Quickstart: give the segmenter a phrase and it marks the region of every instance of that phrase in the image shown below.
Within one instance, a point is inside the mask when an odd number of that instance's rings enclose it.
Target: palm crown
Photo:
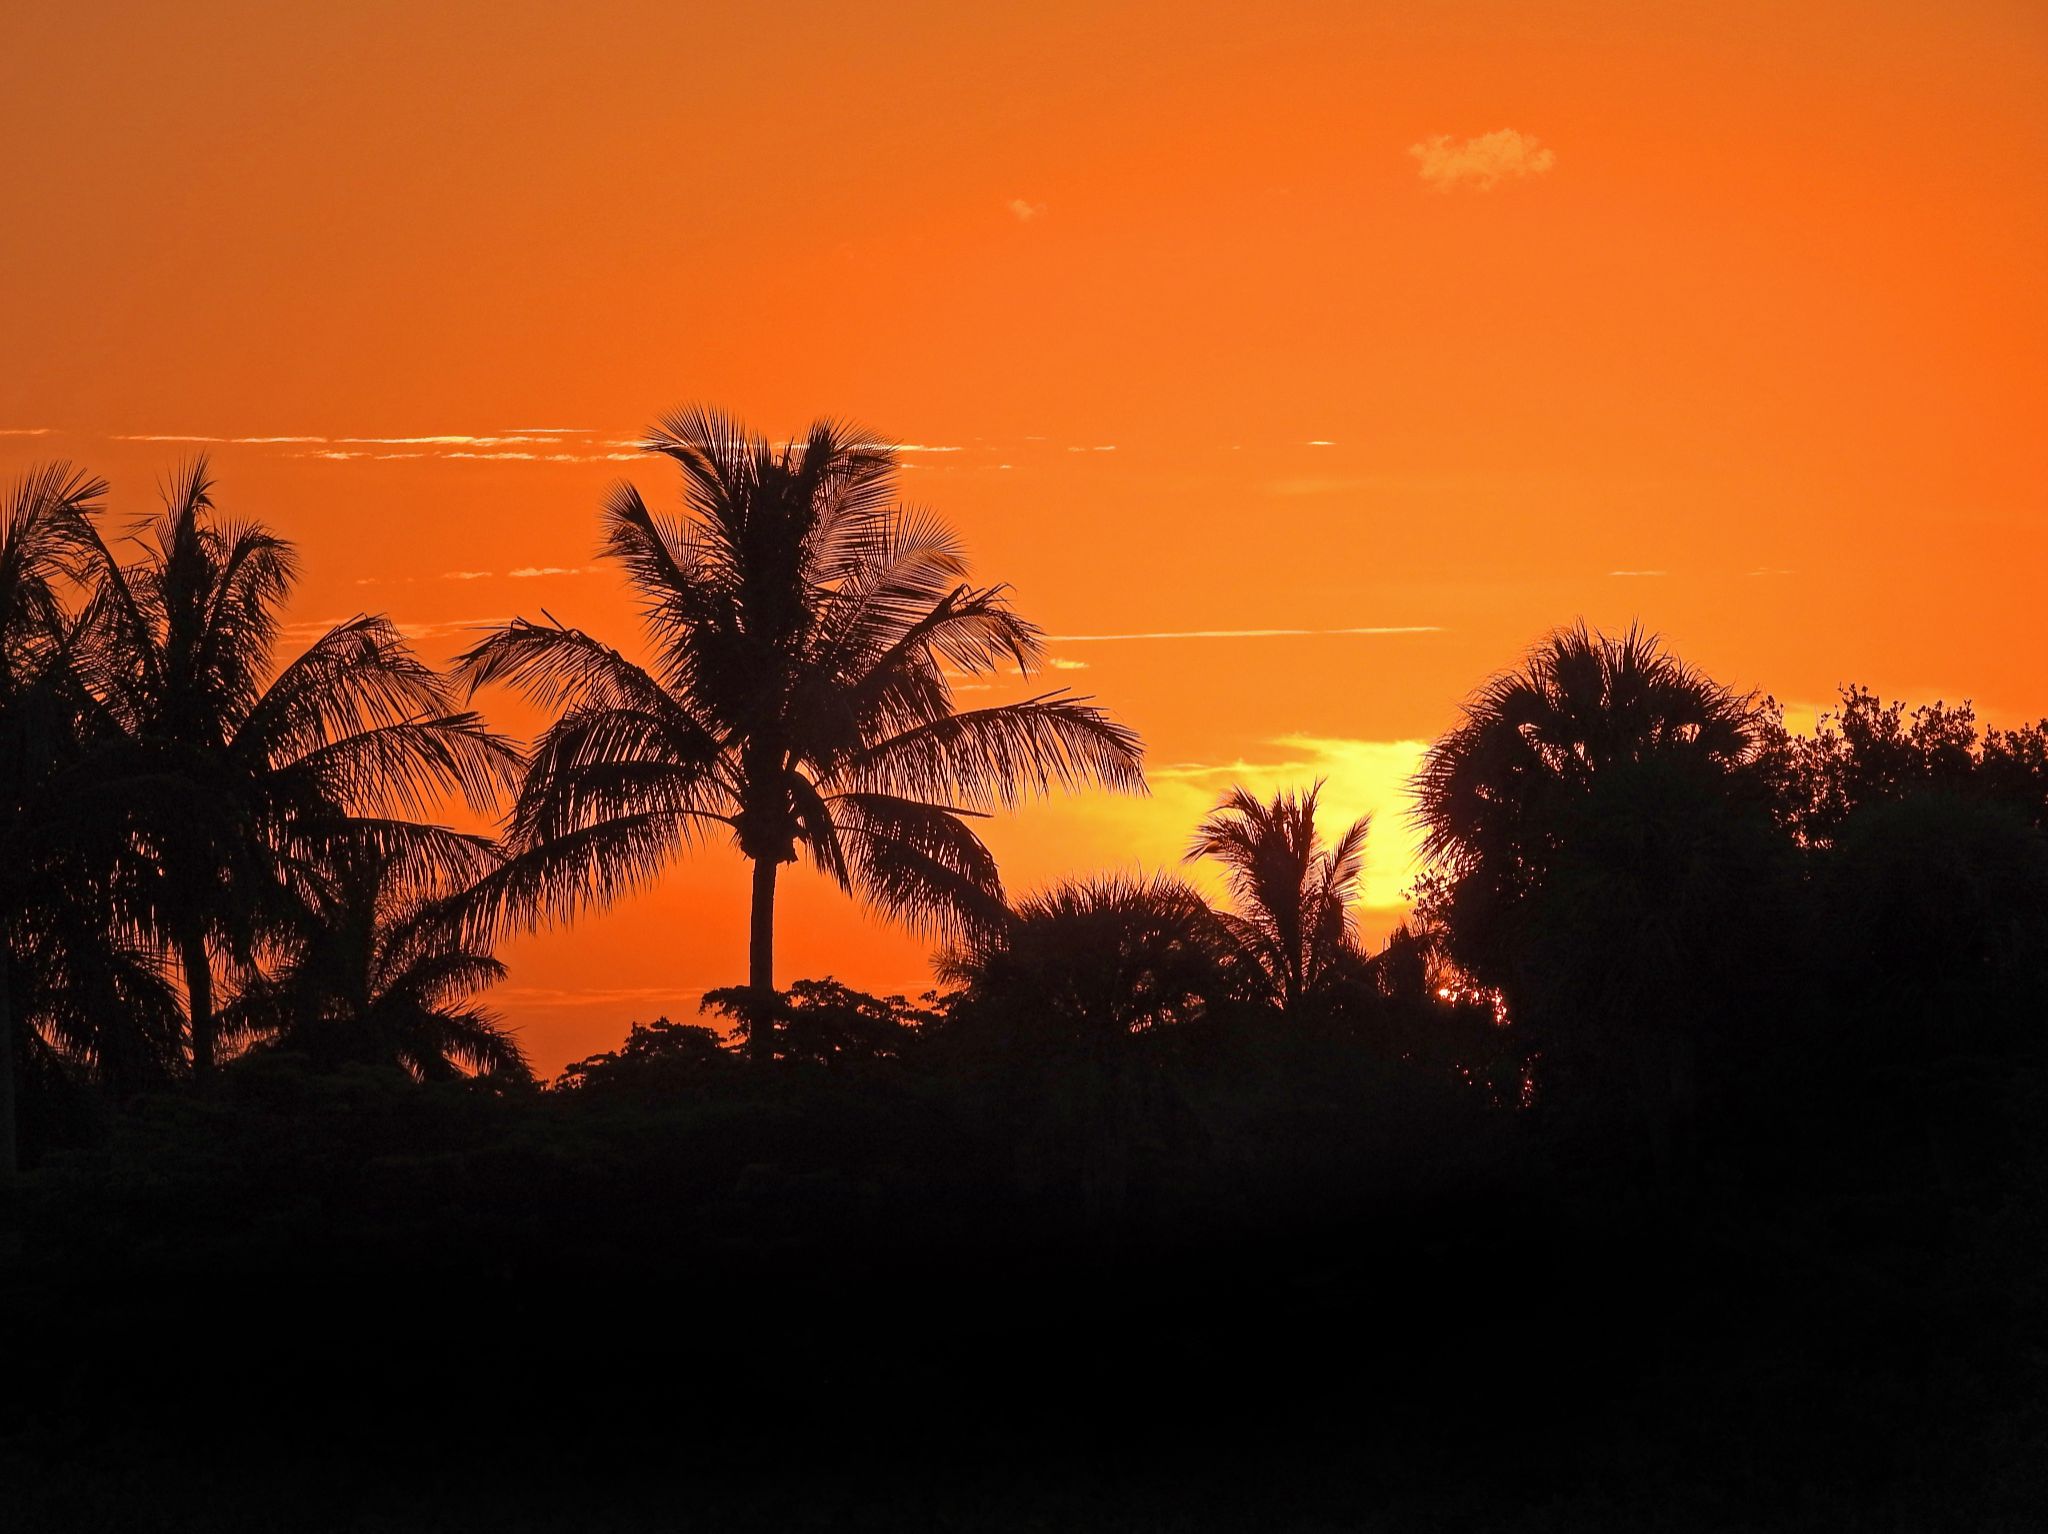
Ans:
[[[650,656],[643,665],[573,627],[519,621],[490,636],[459,663],[472,686],[506,679],[560,715],[540,736],[508,828],[509,864],[486,885],[485,915],[558,916],[644,880],[701,834],[722,827],[755,870],[749,985],[771,989],[775,876],[801,849],[826,876],[901,920],[955,934],[1002,919],[1002,891],[994,858],[966,822],[1035,792],[1092,782],[1129,790],[1143,787],[1138,740],[1086,700],[1058,691],[981,709],[956,710],[952,680],[1012,664],[1027,674],[1043,654],[1039,631],[1012,611],[1004,587],[971,585],[959,542],[936,520],[896,502],[894,456],[843,425],[822,420],[800,441],[777,447],[718,414],[698,410],[669,418],[645,444],[677,465],[684,485],[681,515],[656,515],[630,486],[617,490],[604,509],[604,553],[621,564],[641,596]]]
[[[379,835],[331,850],[297,930],[276,944],[282,955],[273,972],[245,986],[223,1018],[226,1031],[299,1049],[323,1066],[347,1061],[398,1066],[419,1079],[448,1079],[463,1070],[504,1079],[527,1079],[527,1067],[515,1040],[474,996],[503,978],[503,964],[465,939],[448,900],[490,870],[497,858],[489,840],[422,826],[397,847]]]
[[[1326,849],[1315,824],[1321,783],[1301,793],[1280,792],[1264,804],[1242,788],[1233,789],[1199,827],[1187,859],[1214,857],[1226,866],[1235,912],[1224,919],[1266,973],[1276,1000],[1285,1008],[1293,1008],[1322,982],[1338,959],[1356,944],[1352,906],[1360,891],[1369,818],[1356,820]]]
[[[1493,985],[1513,979],[1526,899],[1545,884],[1586,821],[1595,793],[1605,784],[1620,796],[1654,803],[1691,774],[1716,777],[1746,762],[1756,745],[1758,716],[1753,699],[1730,692],[1664,649],[1655,637],[1633,626],[1619,638],[1590,632],[1582,623],[1547,636],[1518,668],[1495,675],[1465,704],[1463,721],[1433,746],[1416,781],[1417,816],[1425,832],[1424,852],[1435,872],[1434,914],[1459,933],[1455,958]],[[1618,802],[1605,815],[1610,827],[1625,820]]]
[[[1584,794],[1601,773],[1622,764],[1663,757],[1690,758],[1726,767],[1741,761],[1755,744],[1757,716],[1752,700],[1729,692],[1661,647],[1655,636],[1633,626],[1619,639],[1589,632],[1583,623],[1554,633],[1534,649],[1522,667],[1493,676],[1464,707],[1464,720],[1432,748],[1417,780],[1418,816],[1425,831],[1424,856],[1460,874],[1484,863],[1504,871],[1535,866],[1555,834],[1558,812]]]

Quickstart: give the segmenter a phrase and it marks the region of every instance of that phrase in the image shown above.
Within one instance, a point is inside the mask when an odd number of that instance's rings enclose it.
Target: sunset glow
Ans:
[[[1580,6],[1279,4],[1248,33],[1235,7],[1042,5],[997,18],[960,6],[790,6],[712,18],[671,5],[372,7],[286,19],[263,5],[87,6],[14,5],[0,54],[0,474],[61,456],[112,480],[114,521],[146,516],[175,464],[208,453],[225,517],[262,520],[300,548],[290,649],[355,612],[387,613],[438,663],[509,617],[550,615],[631,648],[637,615],[621,576],[595,556],[600,502],[621,477],[669,508],[676,471],[637,450],[646,425],[681,404],[711,401],[772,434],[841,414],[901,448],[903,495],[940,513],[1049,639],[1044,684],[1090,695],[1145,739],[1150,797],[1059,797],[986,827],[1012,893],[1076,870],[1175,868],[1216,795],[1323,781],[1330,826],[1371,813],[1364,928],[1384,932],[1416,870],[1407,780],[1471,687],[1557,623],[1647,624],[1729,686],[1772,692],[1798,723],[1852,679],[1907,698],[1974,696],[1992,724],[2039,712],[2045,493],[2048,17],[2035,4],[1865,5]],[[747,866],[712,847],[611,912],[509,944],[494,1000],[544,1074],[743,974]],[[915,993],[931,984],[928,941],[868,916],[808,870],[786,881],[777,975]],[[495,689],[480,705],[521,735],[538,719]],[[55,61],[90,60],[89,93]]]

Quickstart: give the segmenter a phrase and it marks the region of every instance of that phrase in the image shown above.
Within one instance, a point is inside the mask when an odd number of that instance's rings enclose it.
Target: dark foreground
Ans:
[[[7,1530],[719,1529],[1806,1530],[2036,1529],[2048,1498],[2048,1373],[2038,1080],[1970,1096],[1973,1134],[1949,1138],[1935,1169],[1914,1145],[1872,1149],[1867,1177],[1812,1156],[1769,1177],[1730,1169],[1671,1188],[1588,1157],[1538,1115],[1386,1099],[1372,1122],[1298,1096],[1191,1145],[1126,1135],[1108,1161],[1074,1137],[1040,1136],[1029,1155],[985,1103],[972,1113],[910,1072],[764,1077],[678,1100],[500,1098],[266,1060],[229,1074],[225,1101],[144,1103],[98,1144],[49,1158],[17,1190],[3,1308],[9,1385],[0,1437]]]

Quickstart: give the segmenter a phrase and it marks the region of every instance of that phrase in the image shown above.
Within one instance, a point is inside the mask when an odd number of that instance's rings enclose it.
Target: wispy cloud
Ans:
[[[37,428],[0,428],[0,436],[42,436],[51,434],[51,428],[41,427]]]
[[[1353,627],[1232,629],[1048,635],[1049,640],[1060,643],[1272,638],[1277,637],[1368,636],[1416,635],[1445,632],[1440,625],[1407,625],[1403,626],[1357,626]]]
[[[470,631],[501,627],[512,620],[504,616],[466,618],[433,622],[395,622],[394,626],[402,637],[415,640],[434,638]],[[352,619],[336,617],[320,620],[307,620],[284,625],[279,631],[286,640],[297,642],[311,641],[318,638],[337,626]]]
[[[589,567],[537,567],[529,566],[514,569],[508,572],[509,577],[516,579],[526,579],[547,576],[587,574]]]
[[[442,579],[465,581],[488,578],[495,573],[487,570],[457,570],[443,573]]]
[[[1797,574],[1795,569],[1780,567],[1763,567],[1745,571],[1745,578],[1765,578],[1788,577]]]
[[[111,440],[127,442],[160,443],[237,444],[272,445],[283,444],[323,443],[331,440],[325,437],[305,435],[250,437],[237,437],[216,435],[153,433],[149,434],[115,434]]]
[[[1418,161],[1421,179],[1441,193],[1463,188],[1487,192],[1504,180],[1525,179],[1549,173],[1556,163],[1556,153],[1533,136],[1505,127],[1494,132],[1462,139],[1437,134],[1410,146],[1407,153]]]
[[[638,460],[639,454],[629,452],[587,453],[559,452],[539,453],[521,450],[487,451],[454,450],[441,455],[450,459],[465,460],[542,462],[551,463],[589,463]]]
[[[1668,572],[1662,569],[1614,569],[1607,572],[1610,577],[1617,578],[1661,578],[1667,576]]]
[[[545,434],[520,432],[489,435],[463,434],[435,434],[400,436],[337,436],[310,434],[249,435],[168,434],[116,434],[112,440],[138,442],[166,442],[253,445],[325,444],[347,446],[488,446],[522,443],[552,444],[563,441],[565,433]]]
[[[1047,211],[1046,205],[1041,202],[1035,203],[1020,197],[1010,200],[1006,205],[1008,211],[1020,222],[1030,222],[1043,217]]]
[[[1090,662],[1061,657],[1051,657],[1046,660],[1045,664],[1048,669],[1059,671],[1074,671],[1090,668]]]
[[[494,433],[433,433],[381,436],[301,434],[240,435],[184,433],[117,433],[111,440],[126,442],[288,447],[302,449],[295,456],[329,462],[413,460],[431,458],[459,460],[588,463],[634,460],[639,454],[614,450],[638,445],[621,439],[579,441],[595,434],[583,428],[526,428]]]

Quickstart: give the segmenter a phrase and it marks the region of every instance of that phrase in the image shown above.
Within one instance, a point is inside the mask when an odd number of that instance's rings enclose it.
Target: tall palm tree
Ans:
[[[486,883],[481,917],[554,918],[648,880],[677,852],[720,826],[753,866],[748,983],[766,1010],[772,991],[777,872],[801,851],[828,877],[898,919],[952,933],[1002,919],[997,865],[967,821],[1057,784],[1143,788],[1138,739],[1086,700],[1058,691],[980,709],[956,709],[952,681],[1013,663],[1026,674],[1043,655],[1039,631],[1012,611],[1005,588],[971,586],[958,540],[934,518],[896,503],[894,456],[844,425],[820,420],[802,441],[776,447],[725,416],[699,409],[671,417],[650,433],[646,448],[675,462],[684,483],[681,515],[655,515],[631,486],[617,489],[604,509],[604,553],[621,564],[640,596],[650,654],[642,665],[576,628],[518,620],[475,647],[458,664],[472,687],[507,680],[559,715],[539,739],[508,828],[509,863]],[[756,1058],[773,1058],[770,1029],[749,1035]]]
[[[466,1072],[507,1080],[527,1080],[529,1070],[514,1038],[474,996],[503,978],[504,967],[494,956],[465,941],[458,921],[451,921],[447,899],[485,873],[496,861],[493,845],[487,840],[423,826],[397,842],[384,835],[333,851],[316,880],[316,893],[274,972],[248,983],[222,1015],[224,1032],[302,1050],[323,1066],[354,1062],[399,1066],[418,1080],[447,1080]]]
[[[457,791],[477,810],[491,810],[517,776],[518,753],[453,703],[447,682],[416,658],[389,619],[360,616],[334,626],[283,668],[273,668],[282,611],[297,569],[291,545],[262,527],[221,522],[215,516],[204,458],[174,478],[161,516],[138,539],[140,555],[124,565],[103,540],[93,546],[94,595],[81,618],[81,647],[110,744],[91,765],[120,806],[119,829],[135,854],[148,921],[175,954],[186,988],[188,1042],[195,1076],[208,1076],[216,1060],[215,961],[246,966],[260,941],[311,902],[314,878],[331,846],[411,837],[410,820]]]
[[[18,1162],[17,1077],[20,1058],[39,1008],[24,982],[34,970],[21,961],[38,943],[25,924],[33,913],[30,891],[50,878],[50,858],[60,850],[48,804],[59,769],[77,753],[80,709],[77,680],[70,667],[69,624],[59,593],[92,542],[86,517],[98,505],[106,484],[59,463],[32,470],[10,485],[0,509],[0,1176],[11,1175]]]
[[[1279,792],[1265,804],[1240,787],[1230,791],[1200,826],[1186,859],[1216,858],[1226,866],[1235,912],[1224,919],[1269,979],[1271,994],[1283,1010],[1293,1010],[1324,982],[1340,959],[1357,948],[1353,910],[1362,877],[1369,818],[1359,818],[1327,849],[1316,827],[1321,782],[1302,793]]]

